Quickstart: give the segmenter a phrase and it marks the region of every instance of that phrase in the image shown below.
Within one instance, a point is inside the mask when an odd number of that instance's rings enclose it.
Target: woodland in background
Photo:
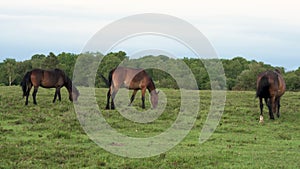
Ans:
[[[184,58],[176,59],[165,56],[148,56],[138,59],[129,59],[125,52],[121,51],[114,53],[110,53],[104,56],[99,53],[88,53],[80,54],[66,53],[64,52],[57,55],[51,52],[47,55],[41,54],[36,54],[31,57],[31,59],[19,62],[14,59],[10,58],[5,59],[4,61],[0,63],[0,86],[19,85],[25,73],[34,68],[50,69],[57,68],[63,69],[69,77],[73,77],[74,66],[78,58],[84,57],[86,62],[98,64],[101,59],[97,72],[95,87],[106,87],[106,85],[100,77],[100,73],[107,77],[110,70],[122,63],[132,63],[136,62],[135,66],[139,67],[143,67],[143,64],[147,64],[151,63],[156,64],[157,60],[163,63],[169,63],[184,62],[190,69],[193,73],[198,85],[198,89],[204,90],[211,89],[211,83],[217,86],[221,89],[236,90],[255,90],[256,80],[256,76],[261,72],[267,70],[274,70],[275,68],[280,69],[285,79],[287,87],[287,90],[294,91],[300,91],[300,66],[297,70],[285,72],[284,67],[277,67],[253,60],[249,61],[241,57],[236,57],[232,59],[221,59],[226,77],[226,86],[222,85],[224,83],[218,84],[218,72],[213,76],[217,79],[210,79],[203,63],[204,62],[211,67],[214,67],[213,63],[209,59],[189,58]],[[147,71],[153,79],[158,88],[178,88],[177,84],[173,77],[164,71],[157,69],[147,69]],[[75,84],[79,84],[82,86],[88,86],[87,81],[81,80]],[[179,76],[184,76],[186,75],[184,71],[180,72],[180,67],[178,67]],[[82,69],[88,70],[90,66],[81,66]],[[82,79],[86,78],[87,74],[82,74]],[[173,66],[169,69],[177,68]]]

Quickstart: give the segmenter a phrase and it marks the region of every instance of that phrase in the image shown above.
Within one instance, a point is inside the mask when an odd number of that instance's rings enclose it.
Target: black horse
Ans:
[[[269,71],[271,70],[260,73],[257,78],[257,84],[256,97],[259,97],[260,107],[261,114],[260,115],[260,122],[263,122],[263,103],[262,99],[264,99],[269,109],[269,111],[270,119],[274,119],[274,117],[273,113],[277,113],[277,116],[279,119],[280,115],[280,97],[285,93],[286,87],[285,82],[279,70],[271,71]]]
[[[145,106],[145,93],[147,88],[151,96],[151,101],[153,108],[156,108],[158,103],[158,92],[156,92],[156,89],[153,81],[151,77],[142,69],[138,69],[123,67],[118,67],[110,71],[109,75],[108,80],[102,75],[101,76],[105,81],[109,88],[107,95],[107,102],[106,109],[110,108],[109,104],[110,98],[111,96],[111,109],[115,109],[114,100],[116,94],[121,86],[125,86],[127,88],[131,90],[134,90],[130,100],[129,106],[132,103],[138,90],[141,90],[142,94],[142,107],[144,110]]]
[[[28,99],[30,92],[31,88],[34,87],[34,90],[32,95],[33,97],[33,104],[37,104],[36,100],[36,96],[39,86],[46,88],[56,88],[55,95],[54,94],[53,104],[56,100],[57,96],[61,102],[61,97],[60,90],[62,87],[66,87],[69,93],[69,97],[70,101],[77,101],[78,95],[79,97],[79,92],[76,87],[72,85],[72,82],[68,76],[66,76],[65,72],[59,69],[50,70],[34,69],[33,70],[26,73],[21,83],[22,88],[23,92],[23,97],[27,96],[26,97],[26,100],[25,105],[28,105]]]

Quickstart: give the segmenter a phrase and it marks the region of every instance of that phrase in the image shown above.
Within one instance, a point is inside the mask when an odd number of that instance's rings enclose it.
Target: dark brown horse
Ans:
[[[266,71],[259,74],[257,78],[257,86],[256,97],[259,97],[260,107],[261,114],[260,115],[260,122],[263,122],[263,100],[261,99],[264,99],[267,106],[268,106],[269,110],[270,119],[274,119],[274,117],[273,113],[276,113],[278,118],[280,117],[280,97],[285,93],[286,87],[285,82],[279,70],[274,70],[276,71]]]
[[[32,95],[33,97],[33,104],[37,104],[36,100],[36,96],[39,86],[43,87],[44,88],[56,88],[55,95],[54,94],[53,104],[56,100],[57,96],[61,102],[61,97],[60,90],[62,87],[66,87],[69,93],[69,100],[72,101],[77,101],[77,99],[79,95],[79,93],[76,87],[72,85],[72,82],[69,77],[66,76],[65,72],[59,69],[50,70],[34,69],[33,70],[26,73],[21,83],[22,88],[23,92],[23,97],[26,96],[26,100],[25,105],[28,105],[28,99],[30,92],[31,88],[34,87],[34,90]]]
[[[110,108],[109,104],[110,98],[111,96],[111,109],[115,109],[114,100],[115,97],[120,87],[124,86],[125,87],[131,90],[134,90],[132,95],[130,101],[129,105],[131,105],[135,98],[135,96],[138,90],[141,90],[142,94],[142,107],[144,110],[145,106],[145,93],[147,88],[151,96],[151,103],[154,109],[155,107],[156,109],[158,102],[158,92],[156,92],[156,89],[152,79],[143,69],[138,69],[122,67],[118,67],[110,71],[109,75],[108,80],[102,75],[101,76],[106,82],[109,87],[109,90],[107,94],[107,102],[106,109]]]

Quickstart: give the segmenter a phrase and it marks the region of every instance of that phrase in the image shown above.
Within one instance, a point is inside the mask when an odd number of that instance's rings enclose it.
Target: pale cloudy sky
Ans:
[[[184,20],[195,26],[205,35],[215,48],[220,58],[232,58],[236,56],[241,56],[251,60],[253,59],[277,66],[282,66],[289,70],[297,69],[300,65],[300,2],[296,0],[275,1],[265,0],[254,0],[250,1],[234,0],[220,1],[214,0],[198,1],[194,0],[174,1],[150,0],[120,0],[116,1],[112,0],[108,1],[104,0],[53,0],[49,1],[41,0],[10,0],[0,2],[0,62],[6,58],[14,58],[18,61],[30,59],[33,54],[41,53],[46,54],[50,52],[58,53],[63,52],[80,53],[89,39],[99,30],[109,24],[119,19],[132,15],[144,13],[159,13],[174,16]]]

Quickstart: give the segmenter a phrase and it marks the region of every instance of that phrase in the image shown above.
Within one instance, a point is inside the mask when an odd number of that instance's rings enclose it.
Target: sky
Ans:
[[[21,0],[0,1],[0,62],[7,58],[13,58],[19,61],[29,60],[33,54],[47,54],[51,52],[58,54],[62,52],[80,53],[86,44],[93,35],[107,25],[119,19],[133,15],[147,13],[156,13],[170,15],[182,19],[196,27],[211,42],[220,58],[230,59],[240,55],[248,60],[254,60],[261,61],[274,66],[281,66],[288,70],[294,70],[300,67],[300,59],[298,55],[300,52],[300,3],[296,0],[275,1],[263,0],[254,0],[250,1],[232,0],[223,1],[211,0],[186,0],[182,1],[142,0],[54,0]],[[181,55],[182,53],[174,48],[173,54]],[[130,45],[123,49],[126,52],[130,51]]]

